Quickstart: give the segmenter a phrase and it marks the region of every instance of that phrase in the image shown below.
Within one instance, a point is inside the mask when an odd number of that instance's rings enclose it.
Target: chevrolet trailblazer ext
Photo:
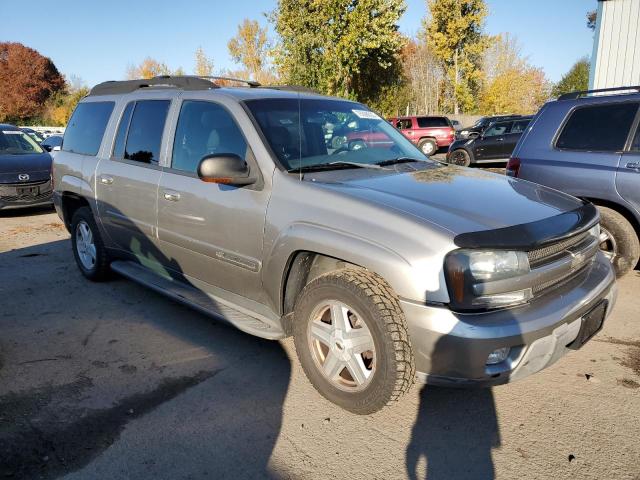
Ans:
[[[329,400],[358,415],[375,412],[407,391],[414,381],[459,386],[502,384],[545,368],[571,349],[579,348],[600,329],[616,298],[612,265],[598,249],[599,217],[593,205],[533,183],[430,161],[396,129],[362,104],[321,96],[298,88],[264,87],[249,81],[246,87],[221,88],[211,79],[191,77],[157,77],[151,80],[108,82],[96,86],[78,105],[67,127],[62,148],[54,162],[54,203],[71,234],[73,251],[80,271],[90,280],[103,280],[112,270],[197,309],[223,319],[245,332],[273,340],[293,335],[298,357],[311,383]],[[386,142],[363,146],[363,142],[331,142],[331,132],[351,131],[386,137]]]

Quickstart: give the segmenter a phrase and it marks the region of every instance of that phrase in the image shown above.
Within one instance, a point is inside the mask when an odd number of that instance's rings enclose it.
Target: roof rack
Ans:
[[[303,92],[319,94],[319,92],[313,89],[306,87],[298,85],[260,85],[259,88],[287,91],[298,92]]]
[[[622,87],[618,87],[598,89],[589,90],[581,91],[577,91],[564,94],[558,97],[558,100],[572,100],[580,98],[589,94],[595,93],[610,92],[618,92],[631,91],[640,92],[640,86],[626,86]]]
[[[142,79],[118,81],[107,81],[94,86],[89,93],[89,96],[119,94],[130,93],[142,88],[155,87],[170,87],[179,88],[185,90],[201,90],[221,87],[213,80],[223,80],[244,83],[253,88],[261,86],[259,82],[230,77],[216,76],[175,76],[165,75],[163,76],[157,76],[150,79]]]

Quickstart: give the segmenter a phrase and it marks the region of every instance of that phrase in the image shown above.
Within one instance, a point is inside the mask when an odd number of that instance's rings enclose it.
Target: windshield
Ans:
[[[0,130],[0,155],[19,155],[39,153],[43,153],[43,149],[38,144],[31,136],[24,132],[19,130]]]
[[[346,101],[318,99],[297,99],[276,99],[248,100],[246,104],[256,120],[272,150],[286,170],[291,170],[335,163],[345,166],[348,162],[352,164],[377,164],[402,159],[428,160],[425,156],[409,141],[385,120],[361,104]]]

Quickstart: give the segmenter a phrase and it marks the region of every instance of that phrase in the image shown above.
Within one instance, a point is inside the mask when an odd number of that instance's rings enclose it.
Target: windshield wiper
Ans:
[[[403,163],[409,163],[420,162],[425,161],[411,157],[405,156],[402,157],[398,157],[393,159],[383,161],[376,163],[376,165],[381,166],[386,166]]]
[[[359,168],[382,169],[382,166],[375,164],[361,163],[357,162],[341,161],[335,161],[326,163],[316,164],[293,168],[286,170],[290,173],[297,173],[304,172],[328,170],[332,170],[342,168]]]

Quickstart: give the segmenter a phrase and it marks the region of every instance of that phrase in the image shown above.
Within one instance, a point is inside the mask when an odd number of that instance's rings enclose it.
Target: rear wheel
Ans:
[[[383,279],[367,270],[345,269],[328,273],[313,280],[304,289],[296,301],[294,327],[294,341],[300,362],[311,383],[325,398],[347,410],[359,414],[368,414],[376,412],[408,391],[413,382],[415,367],[405,319],[396,296]]]
[[[601,221],[600,247],[604,254],[612,263],[618,277],[621,277],[633,269],[640,259],[640,242],[635,230],[628,220],[621,213],[609,208],[599,206]]]
[[[437,149],[437,145],[435,141],[436,140],[425,138],[427,139],[421,139],[418,143],[418,147],[422,152],[424,154],[428,156],[429,156],[435,153]]]
[[[77,264],[83,275],[87,278],[94,281],[101,281],[107,278],[110,272],[108,256],[102,240],[101,236],[89,207],[81,207],[76,210],[72,217],[71,230],[71,237],[74,256]]]
[[[466,167],[470,166],[471,161],[470,156],[466,151],[462,149],[458,149],[453,151],[450,155],[449,159],[449,163],[457,165]]]

